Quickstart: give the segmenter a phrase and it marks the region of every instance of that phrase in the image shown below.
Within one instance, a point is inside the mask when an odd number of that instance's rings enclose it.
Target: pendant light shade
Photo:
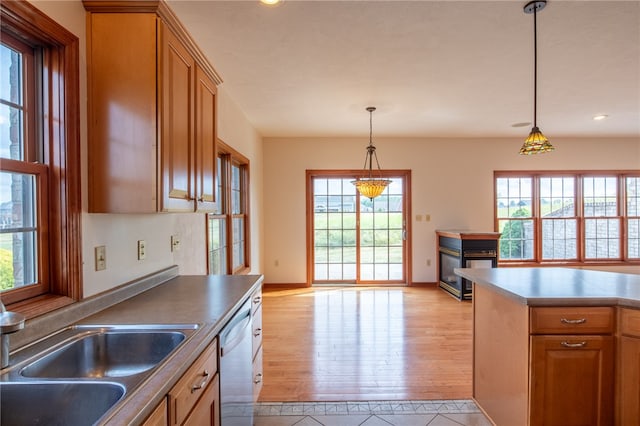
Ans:
[[[525,155],[535,154],[549,152],[554,150],[554,148],[548,141],[545,135],[540,131],[538,127],[533,127],[529,135],[522,146],[520,150],[520,154]]]
[[[369,111],[370,117],[370,133],[369,144],[367,147],[367,153],[365,159],[364,169],[366,176],[352,181],[359,193],[371,200],[376,197],[382,194],[385,189],[391,182],[389,179],[383,179],[379,163],[377,158],[376,149],[372,142],[372,113],[377,109],[374,107],[367,107],[366,110]],[[377,173],[378,177],[373,175],[373,168],[372,166],[374,157],[378,169]]]
[[[549,142],[547,137],[542,133],[537,125],[537,13],[546,7],[546,0],[535,0],[526,4],[523,11],[528,14],[533,14],[534,18],[534,121],[532,130],[522,146],[519,153],[522,155],[529,155],[549,152],[555,149]]]

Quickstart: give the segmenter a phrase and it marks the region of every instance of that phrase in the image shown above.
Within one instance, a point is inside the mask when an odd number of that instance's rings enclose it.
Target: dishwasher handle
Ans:
[[[220,356],[224,357],[227,353],[231,351],[242,341],[245,336],[245,331],[249,328],[251,321],[251,311],[249,310],[237,314],[234,317],[221,333],[221,351]]]

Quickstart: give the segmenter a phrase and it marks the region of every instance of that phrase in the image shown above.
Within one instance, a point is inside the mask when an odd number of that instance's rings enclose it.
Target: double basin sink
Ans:
[[[91,425],[97,423],[112,408],[143,381],[198,328],[196,324],[183,325],[83,326],[70,326],[52,336],[32,344],[12,355],[11,365],[0,372],[0,422],[3,426],[44,424],[49,425]]]

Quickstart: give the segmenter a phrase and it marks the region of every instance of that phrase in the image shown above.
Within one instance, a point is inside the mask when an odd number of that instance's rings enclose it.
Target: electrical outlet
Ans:
[[[431,259],[427,259],[426,262],[426,266],[431,266]]]
[[[105,270],[106,268],[106,246],[98,246],[96,247],[95,248],[95,270],[98,271]]]
[[[143,240],[138,240],[138,260],[144,260],[146,257],[146,242]]]
[[[179,251],[180,247],[180,240],[178,235],[172,235],[171,238],[171,250],[172,252]]]

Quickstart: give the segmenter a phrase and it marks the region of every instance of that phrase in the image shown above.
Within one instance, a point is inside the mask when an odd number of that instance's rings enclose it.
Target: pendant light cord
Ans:
[[[377,158],[376,149],[372,142],[372,113],[377,108],[373,107],[368,107],[367,110],[370,114],[370,137],[369,144],[367,148],[367,154],[365,160],[364,168],[367,169],[367,162],[368,164],[368,176],[370,180],[372,177],[373,160],[375,156],[375,158],[378,170],[380,170],[380,166]]]
[[[369,145],[372,145],[372,114],[373,110],[369,109],[370,117],[370,141]]]
[[[537,7],[534,3],[533,11],[534,19],[534,127],[537,127]]]

